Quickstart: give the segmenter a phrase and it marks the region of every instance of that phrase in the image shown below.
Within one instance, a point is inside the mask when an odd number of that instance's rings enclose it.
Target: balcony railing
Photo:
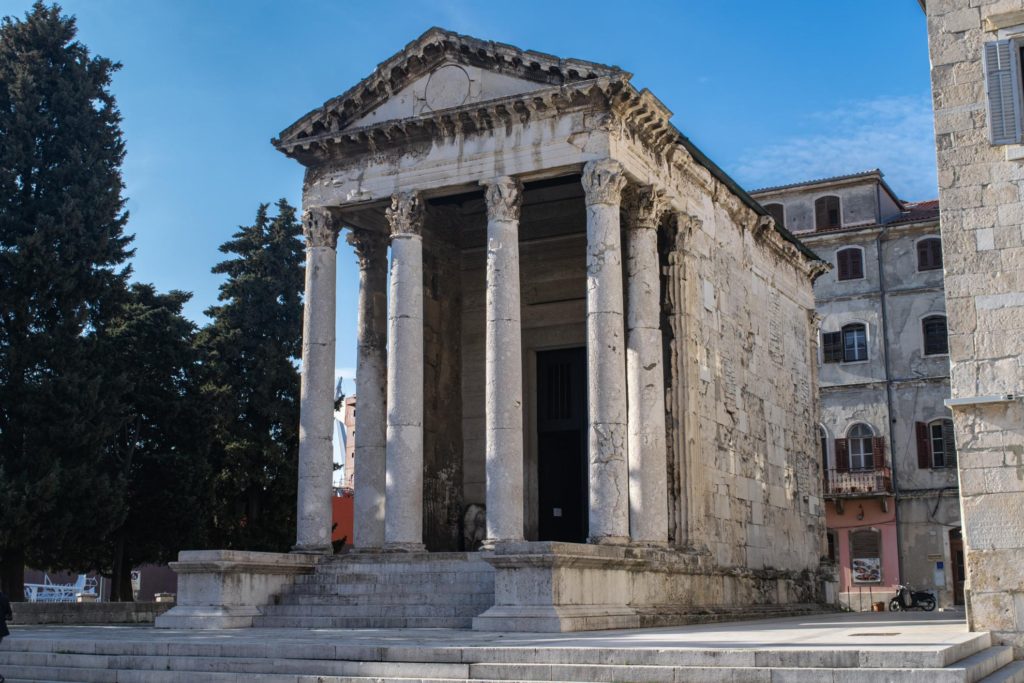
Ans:
[[[887,467],[880,468],[845,470],[830,469],[825,471],[824,490],[826,496],[883,495],[893,493],[891,468]]]

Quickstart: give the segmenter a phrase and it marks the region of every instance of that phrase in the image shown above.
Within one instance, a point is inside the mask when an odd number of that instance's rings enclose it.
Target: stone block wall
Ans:
[[[1016,145],[991,145],[987,133],[987,112],[982,58],[983,44],[1024,30],[1023,0],[927,0],[926,7],[933,93],[950,346],[952,398],[957,399],[1021,392],[1024,388],[1024,211],[1022,147]],[[954,410],[959,454],[962,522],[967,559],[967,594],[969,622],[973,629],[993,631],[999,642],[1015,645],[1017,656],[1024,656],[1024,427],[1024,406],[1019,402],[980,404]]]

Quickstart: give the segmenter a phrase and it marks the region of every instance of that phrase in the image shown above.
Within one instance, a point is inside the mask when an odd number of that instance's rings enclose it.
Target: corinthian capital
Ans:
[[[422,200],[418,192],[414,191],[392,194],[391,205],[386,211],[386,216],[389,223],[392,235],[422,235],[425,214]]]
[[[312,207],[304,210],[302,216],[303,231],[308,247],[329,247],[335,250],[337,243],[338,235],[341,226],[339,218],[335,210],[325,207]]]
[[[502,221],[518,221],[520,217],[523,194],[523,187],[521,181],[509,176],[503,176],[490,181],[482,181],[481,185],[485,186],[485,197],[488,214],[488,219]]]
[[[585,191],[587,204],[620,204],[622,190],[625,185],[626,181],[622,166],[616,161],[609,159],[602,159],[589,162],[585,165],[582,176],[582,183]]]
[[[386,237],[383,233],[361,229],[349,231],[345,240],[355,249],[359,262],[360,269],[364,270],[381,263],[386,259],[387,246]]]
[[[664,193],[653,186],[635,186],[629,188],[625,194],[623,201],[623,208],[627,215],[627,226],[631,229],[657,229],[663,215],[668,209],[668,203]]]

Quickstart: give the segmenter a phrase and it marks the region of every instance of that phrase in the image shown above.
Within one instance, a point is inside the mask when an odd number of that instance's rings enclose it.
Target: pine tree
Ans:
[[[284,551],[294,542],[295,498],[297,479],[299,376],[297,365],[301,352],[302,296],[304,281],[304,254],[295,209],[282,199],[277,204],[277,217],[268,217],[268,205],[260,205],[253,225],[242,227],[220,250],[235,257],[215,265],[213,272],[227,275],[218,297],[222,303],[205,311],[212,321],[200,334],[198,343],[204,362],[204,388],[213,421],[213,448],[215,500],[213,539],[217,547]]]
[[[139,564],[171,561],[181,549],[205,547],[211,493],[208,458],[209,418],[199,388],[195,325],[182,315],[182,308],[192,295],[178,290],[159,295],[151,285],[135,284],[130,288],[129,299],[103,336],[110,363],[125,370],[131,383],[124,399],[126,420],[116,443],[126,482],[126,520],[113,534],[98,565],[113,574],[111,600],[132,600],[130,571]]]
[[[109,87],[118,64],[91,54],[76,38],[76,22],[57,7],[36,2],[23,20],[7,17],[0,25],[0,582],[13,599],[21,598],[22,566],[26,559],[43,566],[70,566],[96,553],[96,548],[123,519],[124,469],[109,446],[123,425],[124,412],[119,400],[125,389],[126,377],[108,366],[99,340],[125,295],[131,238],[123,233],[126,221],[120,168],[124,155],[118,108]]]

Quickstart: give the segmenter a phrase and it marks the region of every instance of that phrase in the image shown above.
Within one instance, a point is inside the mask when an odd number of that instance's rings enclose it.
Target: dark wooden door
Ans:
[[[586,356],[585,347],[541,352],[537,353],[537,392],[539,541],[585,542],[588,534],[587,393]]]
[[[949,531],[950,541],[950,555],[952,563],[953,589],[954,605],[961,605],[965,604],[964,594],[965,576],[965,566],[962,533],[960,529],[953,529]]]

